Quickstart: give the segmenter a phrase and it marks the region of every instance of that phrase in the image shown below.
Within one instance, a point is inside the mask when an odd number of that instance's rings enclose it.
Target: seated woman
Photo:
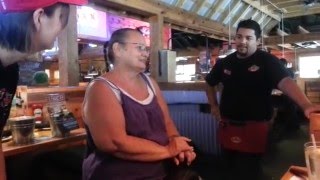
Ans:
[[[83,164],[83,179],[87,180],[112,179],[128,180],[139,179],[163,179],[167,177],[166,163],[168,160],[176,163],[176,165],[183,162],[189,164],[195,159],[196,155],[193,151],[193,147],[187,144],[191,139],[180,136],[169,114],[167,106],[161,94],[160,88],[154,80],[143,73],[146,67],[146,63],[149,53],[143,36],[139,31],[132,29],[126,28],[117,30],[113,33],[106,50],[107,55],[110,61],[113,65],[113,70],[93,80],[88,86],[84,100],[83,109],[83,117],[88,135],[87,152]]]

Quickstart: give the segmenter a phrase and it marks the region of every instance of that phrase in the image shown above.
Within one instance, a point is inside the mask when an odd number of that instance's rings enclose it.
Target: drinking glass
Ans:
[[[320,142],[315,142],[315,144],[314,144],[311,142],[307,142],[304,146],[306,163],[307,167],[309,180],[320,180]]]

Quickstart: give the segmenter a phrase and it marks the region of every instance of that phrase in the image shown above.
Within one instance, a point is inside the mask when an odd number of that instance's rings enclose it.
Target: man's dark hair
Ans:
[[[279,61],[280,59],[280,63],[286,67],[287,65],[288,64],[286,59],[284,58],[280,58]]]
[[[31,42],[31,35],[35,28],[33,21],[33,15],[34,11],[27,11],[29,12],[7,13],[0,13],[0,46],[10,50],[16,50],[22,52],[27,52],[30,50]],[[62,13],[64,13],[68,16],[63,16],[67,18],[59,17],[63,28],[67,25],[69,13],[69,5],[64,3],[57,3],[53,5],[43,8],[45,13],[48,17],[52,16],[57,8],[60,7],[62,8]]]
[[[255,34],[257,39],[261,37],[261,30],[260,26],[256,21],[249,19],[241,21],[239,23],[236,31],[238,31],[240,27],[241,28],[251,29],[255,31]]]

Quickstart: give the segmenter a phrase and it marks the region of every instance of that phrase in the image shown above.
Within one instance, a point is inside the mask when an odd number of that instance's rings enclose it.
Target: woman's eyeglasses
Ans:
[[[146,46],[139,43],[127,42],[120,42],[118,43],[125,44],[130,44],[136,45],[138,46],[134,46],[138,49],[139,52],[145,52],[149,54],[150,50],[149,47]]]

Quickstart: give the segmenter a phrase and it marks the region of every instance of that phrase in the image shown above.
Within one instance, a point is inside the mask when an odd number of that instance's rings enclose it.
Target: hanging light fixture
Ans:
[[[281,38],[282,36],[282,58],[284,58],[284,33],[282,33]],[[284,32],[284,27],[283,16],[283,12],[281,12],[281,27],[283,32]]]
[[[263,11],[261,11],[262,15],[261,19],[262,17],[261,28],[262,26],[261,31],[261,50],[266,51],[264,48],[264,29],[263,31],[264,27],[263,25],[264,23],[264,15]],[[260,4],[262,8],[263,6],[263,0],[260,0]]]
[[[228,12],[229,10],[228,17],[228,22],[229,28],[228,32],[229,32],[228,49],[226,53],[228,55],[236,51],[236,50],[232,48],[231,39],[231,15],[230,10],[231,12],[230,5],[231,7],[231,2],[229,2],[228,5]]]

